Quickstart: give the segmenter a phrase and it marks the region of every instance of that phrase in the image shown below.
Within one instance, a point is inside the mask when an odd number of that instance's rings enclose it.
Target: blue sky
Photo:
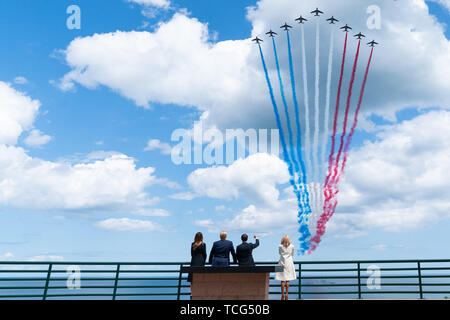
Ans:
[[[205,127],[228,128],[274,128],[274,120],[256,49],[249,41],[250,36],[261,35],[266,26],[291,19],[293,5],[287,1],[209,1],[205,0],[137,1],[45,1],[19,0],[0,3],[0,35],[3,45],[0,55],[0,81],[5,85],[0,93],[5,95],[1,114],[20,126],[19,132],[0,133],[1,163],[6,169],[0,172],[0,218],[2,222],[0,258],[24,259],[184,261],[189,259],[189,245],[196,231],[203,231],[209,249],[223,227],[229,230],[229,238],[238,244],[242,232],[261,234],[261,247],[255,251],[255,260],[277,260],[276,248],[282,235],[288,233],[297,247],[297,227],[283,161],[267,157],[245,161],[242,166],[176,165],[160,149],[145,150],[149,140],[157,139],[161,145],[170,144],[171,133],[178,128],[190,129],[203,116]],[[350,22],[381,42],[380,50],[376,51],[359,129],[354,139],[337,211],[321,244],[310,256],[297,259],[444,258],[450,224],[448,195],[435,193],[435,188],[445,188],[449,183],[433,180],[438,173],[432,170],[436,163],[449,181],[444,159],[423,167],[431,153],[448,156],[446,142],[427,140],[420,144],[425,126],[432,125],[439,137],[445,136],[450,104],[448,82],[439,72],[448,73],[448,64],[436,69],[435,61],[449,61],[449,2],[427,2],[427,10],[417,0],[415,4],[381,2],[383,30],[364,30],[366,4],[358,2],[362,18],[356,18],[326,1],[321,7]],[[405,176],[401,175],[406,157],[389,158],[376,173],[366,169],[380,164],[378,150],[403,152],[401,137],[409,137],[414,154]],[[404,32],[405,28],[414,29],[408,39],[427,39],[405,60],[406,50],[395,32]],[[68,30],[66,8],[74,3],[81,8],[81,30]],[[378,187],[377,175],[383,175],[383,168],[391,168],[399,187]],[[181,37],[189,37],[185,49],[176,48],[177,35],[172,28],[180,27]],[[280,193],[270,206],[264,201],[265,187]],[[143,57],[139,55],[139,45],[145,46],[146,39],[157,48]],[[215,83],[227,84],[230,78],[239,84],[228,91],[217,90]],[[221,188],[237,191],[223,197],[213,192]],[[179,83],[171,76],[175,64],[180,66]],[[18,117],[8,101],[23,105]],[[199,39],[200,27],[208,31],[209,39]],[[257,172],[255,162],[275,173]],[[30,111],[32,101],[39,101],[39,111]],[[135,41],[139,34],[156,35]],[[423,199],[410,200],[416,194],[424,194]],[[27,140],[35,129],[36,141]],[[364,50],[361,59],[367,61],[368,52]],[[270,55],[270,46],[264,46],[265,54]],[[287,68],[286,59],[281,59],[282,68]],[[307,28],[307,42],[313,32]],[[138,42],[137,48],[125,49]],[[285,44],[280,40],[281,53]],[[87,173],[78,169],[88,167]]]

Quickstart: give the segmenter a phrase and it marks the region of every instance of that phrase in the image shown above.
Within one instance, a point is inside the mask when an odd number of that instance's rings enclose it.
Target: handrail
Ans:
[[[181,272],[181,267],[189,262],[124,262],[62,261],[0,261],[0,299],[71,299],[75,298],[110,299],[114,300],[119,298],[132,299],[188,299],[190,295],[190,286],[187,281],[187,275]],[[421,299],[450,296],[450,259],[410,259],[408,260],[351,260],[329,261],[294,261],[298,279],[290,282],[291,296],[300,299],[344,297],[358,299],[370,298],[377,296],[393,298],[417,298]],[[74,270],[70,273],[63,268],[76,266],[80,271],[80,287],[69,286]],[[274,298],[280,294],[279,282],[274,282],[274,274],[270,274],[269,297]],[[256,262],[257,265],[270,265],[278,263],[270,260],[269,262]],[[368,267],[375,267],[374,272],[370,273]],[[369,285],[375,280],[375,286]]]

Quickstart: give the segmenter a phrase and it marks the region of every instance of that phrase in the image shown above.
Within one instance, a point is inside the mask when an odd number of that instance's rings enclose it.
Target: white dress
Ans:
[[[286,281],[296,280],[296,274],[295,267],[293,261],[294,251],[294,247],[291,243],[287,248],[284,245],[280,244],[278,248],[279,250],[280,255],[280,259],[278,263],[278,265],[283,266],[284,268],[283,272],[277,272],[275,275],[275,280]]]

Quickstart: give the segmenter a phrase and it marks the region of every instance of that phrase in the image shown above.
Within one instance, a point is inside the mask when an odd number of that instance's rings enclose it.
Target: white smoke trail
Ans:
[[[323,188],[320,183],[312,182],[307,185],[308,193],[309,191],[310,195],[315,195],[310,199],[315,199],[310,202],[311,209],[311,213],[308,218],[308,228],[312,236],[316,234],[317,223],[322,213],[323,205]]]
[[[324,132],[322,146],[321,164],[323,167],[322,174],[326,174],[327,166],[325,162],[325,157],[328,138],[329,132],[329,119],[330,99],[331,85],[332,67],[333,61],[334,39],[334,32],[335,28],[331,24],[330,47],[328,63],[327,88],[326,101],[324,120]]]
[[[310,157],[311,151],[310,135],[309,116],[309,101],[308,92],[307,77],[306,60],[305,39],[304,30],[304,26],[302,23],[301,27],[302,39],[302,47],[303,79],[304,89],[305,111],[305,156],[307,165],[307,180],[311,176],[311,161]],[[306,179],[306,184],[308,182]]]
[[[316,45],[315,68],[315,98],[314,121],[314,125],[313,152],[313,167],[314,177],[313,181],[317,182],[319,174],[318,161],[318,143],[320,126],[319,121],[319,98],[320,94],[319,90],[320,72],[320,35],[319,18],[316,25]]]

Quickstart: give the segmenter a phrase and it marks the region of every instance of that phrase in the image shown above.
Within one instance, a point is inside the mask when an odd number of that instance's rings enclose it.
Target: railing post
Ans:
[[[180,269],[179,274],[178,285],[177,296],[177,300],[180,300],[181,287],[182,273],[181,269],[182,269],[183,264],[180,264]]]
[[[419,261],[417,264],[418,269],[418,273],[419,289],[420,299],[423,299],[423,293],[422,282],[421,269],[421,265]]]
[[[358,281],[358,299],[361,299],[362,298],[361,285],[361,273],[360,262],[358,262],[357,265]]]
[[[112,300],[115,300],[116,298],[117,289],[119,277],[120,271],[120,264],[117,264],[117,268],[116,271],[114,287],[113,291]]]
[[[52,264],[50,262],[48,270],[47,275],[44,291],[43,296],[43,300],[46,300],[47,297],[48,287],[50,280],[52,268]]]
[[[302,280],[302,265],[303,264],[299,263],[299,272],[298,289],[298,299],[301,300]]]

